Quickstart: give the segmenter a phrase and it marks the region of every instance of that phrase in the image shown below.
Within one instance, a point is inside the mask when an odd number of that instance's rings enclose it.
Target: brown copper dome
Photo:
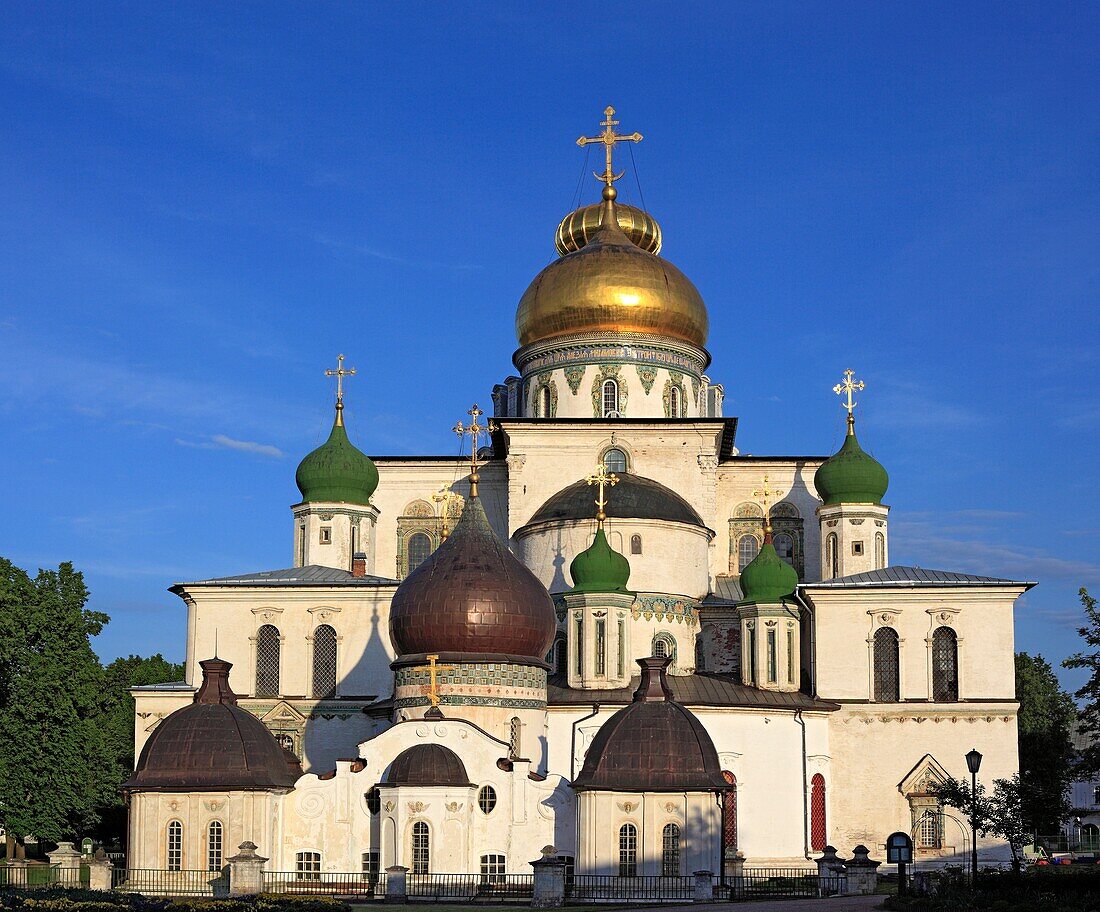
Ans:
[[[471,497],[449,538],[402,582],[393,597],[390,614],[390,638],[398,655],[441,653],[506,654],[542,659],[552,643],[557,628],[554,604],[543,584],[509,550],[490,528],[480,498]]]
[[[399,753],[392,762],[383,780],[383,785],[396,786],[448,786],[471,787],[472,784],[462,761],[455,752],[444,746],[432,743],[414,745]]]
[[[713,742],[698,718],[681,704],[674,702],[665,675],[670,658],[650,657],[637,660],[642,670],[641,681],[631,704],[613,715],[598,731],[587,753],[581,772],[573,784],[575,790],[596,790],[641,792],[717,791],[727,788]]]
[[[290,789],[301,774],[300,765],[283,748],[258,718],[236,705],[238,699],[227,682],[231,663],[216,658],[201,662],[203,681],[191,704],[172,713],[156,728],[144,746],[133,775],[122,787],[128,791],[152,790],[175,791]]]

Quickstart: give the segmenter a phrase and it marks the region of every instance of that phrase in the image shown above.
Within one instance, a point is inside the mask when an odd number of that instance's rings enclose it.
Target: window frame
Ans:
[[[626,822],[621,825],[618,830],[619,860],[618,877],[638,877],[638,872],[637,848],[638,844],[638,830],[634,823]]]
[[[611,446],[606,449],[601,456],[601,461],[608,472],[617,474],[628,473],[630,464],[629,458],[625,450],[618,446]],[[618,454],[621,458],[621,468],[619,465],[619,461],[616,457],[616,464],[613,466],[608,463],[609,457],[613,459],[612,454]]]
[[[322,854],[318,851],[306,850],[295,853],[295,880],[302,881],[321,881]]]
[[[609,377],[604,379],[601,385],[601,413],[603,418],[615,418],[620,417],[620,405],[621,399],[618,380]],[[609,402],[613,402],[613,408],[608,408]],[[612,398],[614,399],[609,399],[609,391]]]
[[[406,568],[406,576],[410,575],[425,561],[430,557],[434,550],[434,545],[432,537],[428,532],[421,530],[415,530],[406,536],[404,545]],[[413,557],[413,541],[422,538],[427,542],[427,549],[423,555],[414,564]]]
[[[895,628],[883,625],[876,630],[873,638],[872,649],[873,672],[872,676],[873,686],[872,698],[875,702],[890,703],[901,703],[900,670],[900,636]]]
[[[479,809],[483,815],[488,816],[494,811],[498,801],[498,797],[495,788],[490,784],[484,784],[478,791],[477,801]]]
[[[480,882],[486,885],[501,884],[506,883],[507,865],[507,859],[504,853],[487,853],[480,856]]]
[[[738,563],[739,572],[743,572],[748,565],[758,554],[761,546],[759,537],[752,533],[743,533],[738,539],[737,545]],[[752,546],[752,554],[746,559],[747,548],[745,546],[751,542]]]
[[[167,871],[181,871],[183,862],[183,843],[184,829],[183,824],[180,820],[174,819],[168,822],[165,833],[166,867]]]
[[[206,829],[206,853],[207,871],[220,872],[224,865],[224,826],[221,821],[216,819],[209,822]]]
[[[329,624],[321,624],[313,631],[311,655],[311,690],[313,699],[330,699],[336,697],[339,680],[339,637],[334,627]],[[321,655],[322,649],[331,648],[331,656]],[[319,676],[319,671],[325,673]]]
[[[282,633],[276,625],[269,623],[264,623],[257,630],[255,639],[254,692],[255,697],[278,697],[281,693],[281,665]],[[269,655],[263,655],[266,649]],[[266,668],[262,663],[267,663]]]
[[[664,825],[662,829],[661,870],[661,877],[680,877],[682,870],[682,854],[680,846],[682,832],[680,826],[673,821]]]
[[[431,830],[429,824],[421,819],[413,822],[410,832],[411,849],[410,854],[410,873],[421,875],[431,873]]]

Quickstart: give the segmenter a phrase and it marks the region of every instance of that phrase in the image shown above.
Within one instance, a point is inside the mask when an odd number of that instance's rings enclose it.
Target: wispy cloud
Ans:
[[[188,440],[181,438],[174,439],[177,445],[194,448],[211,450],[226,449],[266,456],[276,458],[283,458],[286,454],[276,446],[252,441],[239,440],[218,434],[203,440]]]
[[[325,234],[316,234],[312,237],[316,243],[333,249],[354,253],[371,258],[406,266],[419,268],[446,269],[458,271],[475,271],[484,268],[480,264],[458,263],[451,263],[398,256],[377,248],[366,245],[342,241]]]

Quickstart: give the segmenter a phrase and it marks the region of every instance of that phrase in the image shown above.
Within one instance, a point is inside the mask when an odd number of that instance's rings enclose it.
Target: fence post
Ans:
[[[542,857],[531,863],[534,873],[533,881],[532,908],[556,908],[564,905],[565,897],[565,862],[558,857],[556,847],[549,845],[542,848]]]
[[[836,882],[844,867],[844,861],[837,856],[835,847],[826,845],[820,858],[816,860],[818,871],[818,888],[819,896],[827,896],[831,881]]]
[[[746,860],[743,853],[729,848],[725,854],[723,862],[724,872],[723,880],[724,886],[729,889],[729,899],[740,899],[744,893],[744,868]]]
[[[7,882],[9,886],[18,887],[28,887],[27,860],[24,858],[16,858],[7,861]]]
[[[394,865],[386,868],[386,890],[384,902],[389,903],[407,903],[407,876],[409,868],[399,865]]]
[[[101,846],[88,862],[89,872],[89,889],[97,891],[108,891],[112,889],[112,874],[113,864],[109,859]]]
[[[694,881],[693,902],[712,902],[714,898],[713,872],[708,870],[693,871],[694,877]]]
[[[877,869],[881,863],[869,859],[869,851],[867,847],[861,844],[856,846],[853,850],[853,858],[846,863],[847,873],[846,895],[863,895],[875,893],[877,885]]]
[[[67,887],[80,887],[80,871],[81,853],[74,848],[73,842],[64,841],[59,843],[55,851],[47,853],[51,866],[56,866],[58,874],[58,884]]]
[[[255,895],[263,892],[263,874],[264,866],[268,859],[257,854],[257,846],[249,841],[240,844],[238,854],[227,859],[229,875],[229,896]]]

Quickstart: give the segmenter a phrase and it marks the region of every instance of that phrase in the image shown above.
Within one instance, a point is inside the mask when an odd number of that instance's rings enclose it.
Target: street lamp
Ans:
[[[977,834],[976,824],[977,820],[977,795],[976,791],[977,781],[977,776],[982,760],[982,754],[976,749],[972,749],[965,756],[968,769],[972,776],[972,796],[971,819],[972,838],[971,849],[971,870],[972,884],[976,884],[978,871]]]

